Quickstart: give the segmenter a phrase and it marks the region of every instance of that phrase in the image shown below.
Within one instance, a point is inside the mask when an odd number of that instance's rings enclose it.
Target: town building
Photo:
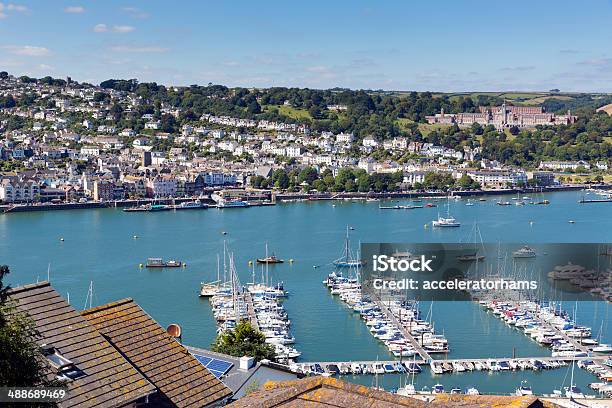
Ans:
[[[505,103],[500,106],[488,107],[490,106],[480,106],[477,112],[466,112],[453,114],[445,113],[442,108],[441,113],[426,117],[428,124],[456,124],[461,127],[467,127],[477,123],[483,126],[492,125],[499,129],[511,127],[515,126],[519,128],[531,128],[541,125],[568,125],[576,122],[577,116],[572,115],[569,109],[566,115],[557,115],[553,113],[545,112],[543,107],[537,106],[520,106],[506,105]]]

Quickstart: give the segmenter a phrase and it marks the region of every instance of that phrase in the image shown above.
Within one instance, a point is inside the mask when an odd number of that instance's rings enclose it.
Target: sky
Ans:
[[[0,69],[19,75],[64,77],[94,83],[113,78],[153,81],[167,85],[214,84],[249,87],[279,86],[460,92],[467,91],[545,91],[556,88],[563,91],[612,92],[612,0],[517,0],[505,2],[473,0],[399,1],[385,0],[310,0],[301,2],[272,0],[128,1],[101,0],[95,1],[0,1]]]

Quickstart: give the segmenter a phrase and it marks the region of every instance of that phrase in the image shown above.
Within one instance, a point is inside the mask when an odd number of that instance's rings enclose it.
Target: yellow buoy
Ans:
[[[139,268],[143,269],[141,268],[143,268],[143,264],[141,262],[139,265]]]
[[[184,268],[187,266],[186,262],[183,262],[182,265],[183,269]]]
[[[249,259],[248,264],[250,267],[253,263],[253,261],[251,260],[250,261]]]
[[[424,228],[427,229],[428,228],[428,224],[424,224]]]
[[[293,259],[289,259],[289,263],[293,263],[295,261]]]

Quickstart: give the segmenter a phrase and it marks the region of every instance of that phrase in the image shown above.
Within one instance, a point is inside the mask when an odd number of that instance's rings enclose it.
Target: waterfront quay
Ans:
[[[565,367],[575,362],[583,361],[586,357],[522,357],[514,358],[447,359],[426,361],[421,359],[408,358],[389,360],[338,361],[300,362],[287,366],[292,372],[318,374],[320,368],[326,373],[332,374],[355,375],[402,373],[418,373],[422,371],[421,365],[429,365],[433,374],[439,374],[475,371],[490,371],[543,370],[547,370]],[[603,363],[609,357],[603,356],[595,356],[587,359],[594,362]],[[612,369],[608,369],[606,376],[612,376]]]

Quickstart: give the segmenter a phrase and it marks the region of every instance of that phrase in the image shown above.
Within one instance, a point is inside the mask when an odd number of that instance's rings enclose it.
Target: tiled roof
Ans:
[[[501,396],[474,396],[441,394],[433,396],[429,395],[426,401],[417,397],[408,397],[381,391],[371,388],[334,379],[318,376],[292,381],[266,383],[261,390],[248,395],[231,404],[231,408],[264,408],[273,407],[296,408],[300,407],[317,408],[331,407],[340,408],[359,407],[363,408],[424,407],[460,407],[464,408],[499,407],[531,408],[540,407],[557,407],[553,404],[544,403],[534,396],[517,397]]]
[[[392,408],[397,407],[423,407],[428,406],[425,402],[359,385],[354,384],[334,379],[317,376],[294,381],[280,382],[270,382],[265,384],[263,389],[248,395],[231,404],[230,407],[235,408],[302,407],[322,408],[327,407],[343,408],[356,407]]]
[[[58,404],[62,407],[119,407],[156,392],[155,387],[148,381],[129,363],[121,355],[114,347],[52,288],[47,281],[15,288],[9,291],[10,298],[15,301],[18,309],[28,314],[34,322],[42,337],[37,341],[41,345],[53,346],[65,357],[77,365],[86,375],[68,382],[68,398]]]
[[[81,312],[83,316],[104,335],[111,344],[173,403],[176,407],[201,407],[225,399],[231,395],[231,390],[220,381],[194,358],[185,348],[169,335],[161,326],[130,299],[125,299]]]

